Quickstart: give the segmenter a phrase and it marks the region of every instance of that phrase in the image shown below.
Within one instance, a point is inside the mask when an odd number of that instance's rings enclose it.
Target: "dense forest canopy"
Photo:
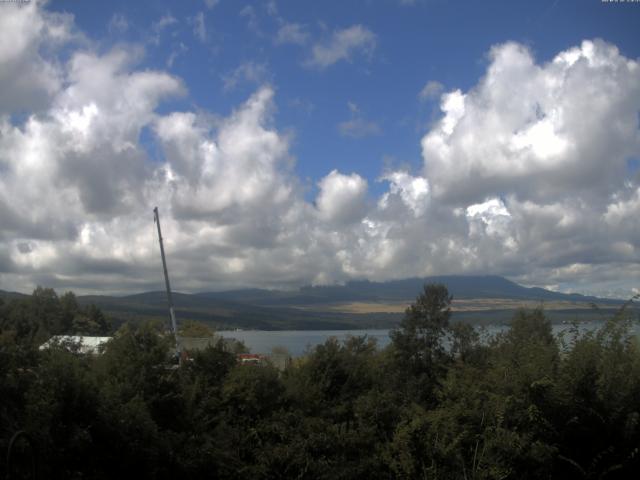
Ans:
[[[95,479],[112,478],[456,478],[492,479],[521,478],[634,478],[640,468],[640,345],[629,329],[634,319],[624,308],[595,331],[581,333],[577,327],[567,337],[555,338],[543,310],[518,311],[508,330],[486,342],[469,325],[450,323],[451,296],[443,285],[427,285],[391,335],[392,343],[382,350],[368,337],[354,337],[342,343],[332,338],[281,371],[269,365],[241,365],[220,339],[176,369],[169,362],[172,340],[158,324],[124,325],[115,332],[102,355],[83,355],[63,348],[37,349],[51,334],[110,334],[109,320],[96,307],[79,307],[72,292],[58,297],[53,290],[38,288],[29,299],[0,300],[0,443],[1,475],[30,479],[32,462],[41,478]],[[204,335],[202,326],[191,324],[185,330]],[[12,445],[11,466],[6,463],[10,441],[19,432]]]

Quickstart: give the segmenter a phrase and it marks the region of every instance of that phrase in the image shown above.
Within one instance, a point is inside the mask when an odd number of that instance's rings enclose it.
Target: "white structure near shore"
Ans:
[[[94,355],[101,354],[107,342],[113,337],[103,336],[56,335],[51,337],[50,339],[39,347],[40,350],[44,350],[56,346],[61,346],[71,351],[83,354],[90,354]]]

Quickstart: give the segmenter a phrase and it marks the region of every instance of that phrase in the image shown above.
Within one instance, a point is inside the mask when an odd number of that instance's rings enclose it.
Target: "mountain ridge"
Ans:
[[[413,301],[420,292],[423,285],[429,283],[443,283],[455,299],[482,298],[499,298],[537,300],[557,300],[587,302],[612,303],[617,304],[626,300],[605,298],[575,293],[561,293],[539,287],[525,287],[504,277],[496,275],[438,275],[440,276],[417,277],[379,282],[364,280],[351,280],[342,285],[303,286],[296,290],[284,290],[252,288],[242,288],[218,291],[208,291],[192,293],[173,292],[174,300],[190,298],[190,303],[197,302],[197,297],[224,300],[234,303],[243,303],[260,304],[264,302],[276,304],[294,303],[299,304],[322,302],[371,301],[391,301],[406,300]],[[93,298],[101,302],[110,299],[121,299],[166,302],[166,293],[162,290],[122,295],[78,295],[78,298],[88,299]],[[28,294],[0,289],[0,298],[18,298]]]
[[[492,275],[471,276],[437,276],[378,282],[362,280],[350,281],[343,285],[319,286],[307,286],[290,291],[251,288],[212,292],[189,293],[173,292],[173,299],[178,319],[204,322],[217,329],[304,330],[358,329],[365,328],[392,328],[402,319],[404,308],[414,301],[426,283],[444,283],[454,298],[454,320],[476,323],[505,323],[519,306],[530,306],[540,301],[553,321],[568,321],[578,317],[602,315],[606,310],[611,312],[622,304],[622,300],[605,299],[577,294],[565,294],[535,287],[524,287],[503,277]],[[121,296],[93,295],[80,295],[76,297],[81,305],[95,304],[114,319],[116,324],[151,319],[166,321],[168,313],[165,291],[150,291]],[[0,291],[0,298],[19,298],[26,295],[13,292]],[[590,304],[600,304],[601,310],[591,311]],[[456,309],[456,301],[466,304],[464,308]]]
[[[620,299],[607,299],[575,293],[566,294],[537,287],[525,287],[503,277],[495,275],[449,275],[445,276],[417,277],[383,282],[373,282],[366,280],[349,281],[343,285],[319,286],[305,286],[293,291],[268,290],[264,289],[239,289],[216,292],[201,292],[193,295],[204,297],[237,301],[242,299],[261,304],[302,304],[322,302],[370,301],[397,301],[404,300],[413,301],[420,292],[423,285],[429,283],[443,283],[455,299],[484,298],[501,298],[531,300],[552,300],[616,304],[624,301]]]

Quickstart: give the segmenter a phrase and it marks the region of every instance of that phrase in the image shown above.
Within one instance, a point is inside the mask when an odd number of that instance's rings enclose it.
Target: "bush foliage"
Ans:
[[[451,323],[450,296],[443,285],[427,285],[391,335],[392,343],[382,351],[367,337],[355,337],[341,343],[332,338],[281,372],[268,365],[240,365],[221,339],[176,369],[169,362],[172,340],[156,324],[120,327],[102,355],[84,356],[61,347],[40,351],[37,347],[55,333],[105,334],[110,329],[107,319],[94,307],[80,308],[71,292],[58,298],[52,290],[38,288],[30,299],[0,302],[0,477],[27,478],[34,462],[40,478],[90,479],[123,478],[385,478],[493,479],[564,478],[635,478],[640,469],[640,345],[631,332],[631,319],[625,311],[603,323],[598,331],[582,333],[577,328],[566,338],[556,339],[542,310],[518,311],[507,331],[483,342],[471,326]],[[14,441],[12,465],[5,463],[10,440],[17,431],[30,440]]]

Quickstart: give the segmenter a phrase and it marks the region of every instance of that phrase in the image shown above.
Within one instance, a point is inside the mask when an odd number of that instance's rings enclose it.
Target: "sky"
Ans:
[[[626,299],[640,290],[640,2],[588,0],[492,1],[401,0],[353,1],[244,1],[240,0],[146,1],[0,1],[0,289],[27,292],[39,285],[79,293],[122,294],[161,289],[164,284],[152,208],[158,205],[173,290],[191,292],[250,287],[287,289],[365,279],[376,281],[449,274],[499,274],[525,285]]]

